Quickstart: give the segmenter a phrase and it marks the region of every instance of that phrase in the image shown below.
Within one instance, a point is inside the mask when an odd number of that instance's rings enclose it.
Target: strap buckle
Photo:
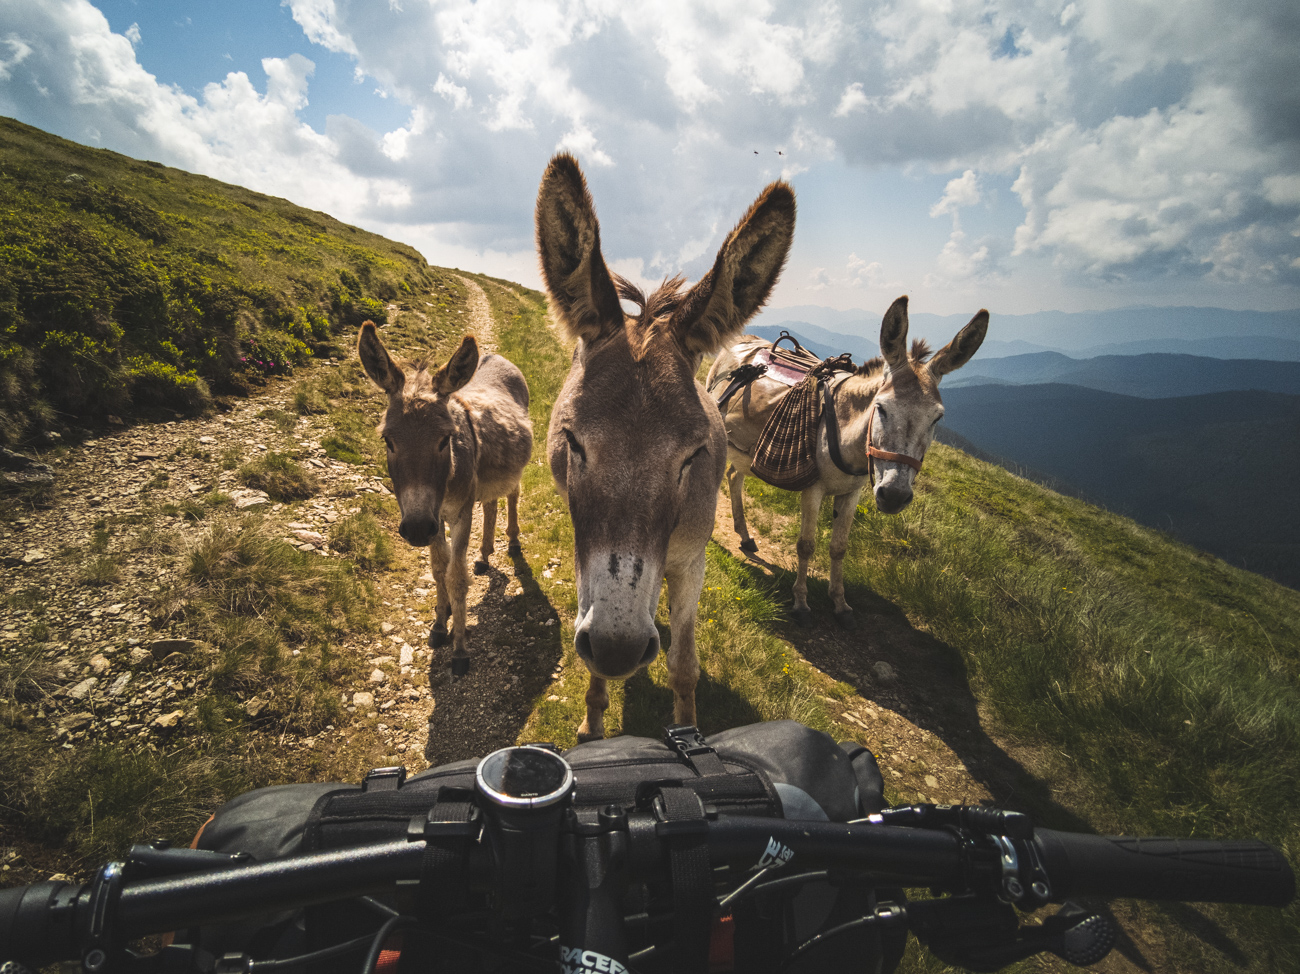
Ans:
[[[407,770],[403,765],[371,769],[362,780],[361,786],[363,793],[375,791],[387,791],[400,789],[405,782],[407,775]]]
[[[710,775],[727,773],[721,760],[694,725],[670,725],[665,728],[665,743],[688,763],[697,776],[702,777]]]

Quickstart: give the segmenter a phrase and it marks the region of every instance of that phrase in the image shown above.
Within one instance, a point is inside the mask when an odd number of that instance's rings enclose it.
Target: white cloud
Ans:
[[[1228,89],[1216,88],[1200,91],[1186,103],[1163,111],[1154,109],[1139,117],[1118,116],[1088,130],[1069,123],[1046,133],[1027,151],[1015,189],[1026,209],[1026,218],[1015,234],[1016,253],[1049,248],[1061,263],[1098,275],[1218,271],[1234,278],[1250,277],[1252,265],[1262,277],[1273,277],[1275,258],[1267,256],[1269,234],[1258,218],[1270,203],[1282,205],[1298,181],[1291,175],[1260,178],[1260,174],[1284,168],[1288,160],[1253,137],[1247,114]],[[1284,251],[1295,243],[1277,238]]]
[[[855,82],[846,87],[833,114],[837,117],[844,117],[855,111],[863,109],[869,104],[870,100],[864,92],[862,83]]]
[[[955,222],[960,208],[972,206],[980,202],[981,196],[976,173],[968,168],[961,177],[948,181],[942,198],[929,210],[930,217],[937,217],[945,213],[951,213]]]
[[[72,136],[236,181],[443,248],[427,256],[487,254],[532,265],[532,201],[546,159],[558,148],[574,151],[584,163],[602,219],[602,240],[610,261],[650,275],[703,272],[726,231],[768,180],[813,178],[828,159],[866,168],[898,167],[948,177],[930,216],[953,215],[953,231],[929,271],[934,284],[992,280],[1022,260],[1094,283],[1171,273],[1222,281],[1299,282],[1300,76],[1293,70],[1300,28],[1269,0],[1073,0],[874,0],[853,4],[799,0],[668,0],[656,5],[612,0],[450,0],[424,5],[382,0],[282,0],[322,57],[347,57],[360,79],[411,110],[408,122],[386,133],[336,113],[319,132],[300,118],[311,96],[312,62],[287,52],[262,62],[267,81],[232,72],[193,98],[151,76],[134,58],[139,36],[115,34],[87,0],[9,3],[0,50],[0,111]],[[816,231],[803,210],[790,278],[821,289],[891,287],[925,272],[892,259],[889,271],[853,256],[841,271],[799,263],[800,241]],[[1002,229],[968,240],[957,217],[1012,177],[1024,217],[1002,215]]]
[[[948,241],[936,260],[935,269],[924,278],[926,288],[957,287],[987,276],[996,269],[996,263],[987,242],[968,243],[965,232],[955,228],[951,233]]]
[[[358,51],[350,37],[339,26],[339,16],[334,0],[281,0],[282,6],[290,6],[294,20],[302,27],[307,37],[313,42],[333,52],[357,55]]]
[[[138,23],[132,23],[123,34],[134,46],[139,44],[141,40],[141,32]]]

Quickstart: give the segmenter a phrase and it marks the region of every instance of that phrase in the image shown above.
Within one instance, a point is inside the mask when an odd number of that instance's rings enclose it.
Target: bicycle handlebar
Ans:
[[[1063,902],[1073,896],[1125,897],[1285,906],[1295,895],[1294,875],[1280,852],[1257,840],[1217,841],[1092,836],[1038,829],[1030,842],[1018,844],[1021,859],[1039,857],[1050,888],[1040,902]],[[274,861],[122,883],[114,907],[114,935],[122,939],[381,892],[399,881],[419,879],[425,841],[399,841],[302,855]],[[955,833],[860,823],[850,824],[723,816],[703,824],[712,864],[752,868],[775,843],[791,851],[783,865],[863,871],[877,885],[996,891],[1008,865],[984,841]],[[97,905],[90,886],[45,882],[0,891],[0,959],[14,957],[33,967],[80,956],[91,938]],[[668,831],[648,816],[629,816],[628,834],[655,837],[641,861],[648,864],[658,859]],[[1025,887],[1033,885],[1026,863],[1015,865]]]

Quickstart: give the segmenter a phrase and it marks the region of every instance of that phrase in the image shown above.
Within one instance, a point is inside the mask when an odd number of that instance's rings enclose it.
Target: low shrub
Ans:
[[[272,499],[284,503],[305,499],[314,495],[319,488],[319,482],[315,476],[287,455],[272,451],[263,456],[240,467],[237,475],[241,483],[249,487],[265,491]]]

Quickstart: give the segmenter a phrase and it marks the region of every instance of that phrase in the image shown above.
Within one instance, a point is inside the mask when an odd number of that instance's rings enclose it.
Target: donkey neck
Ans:
[[[884,376],[878,372],[870,375],[849,375],[832,384],[834,410],[840,433],[841,448],[856,456],[865,453],[868,414],[876,396],[884,385]]]

